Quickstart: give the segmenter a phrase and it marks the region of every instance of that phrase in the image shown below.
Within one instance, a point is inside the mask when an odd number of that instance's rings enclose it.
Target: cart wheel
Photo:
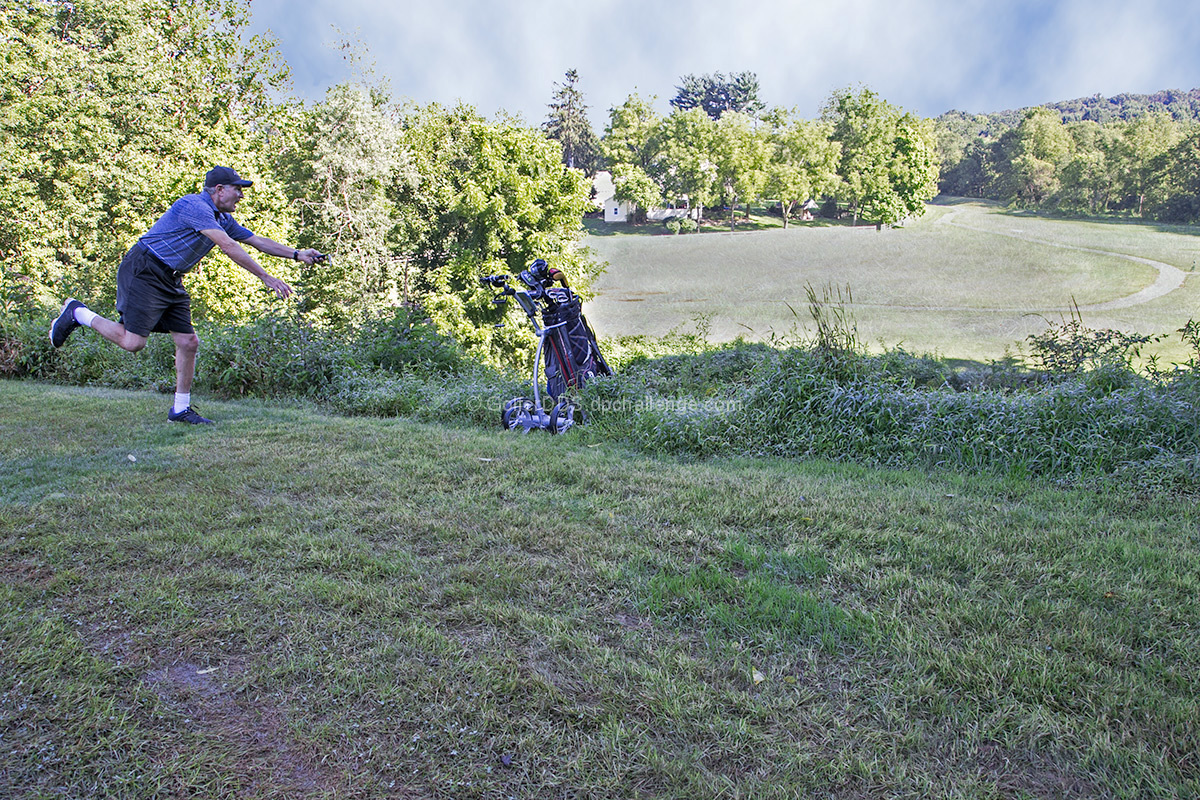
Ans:
[[[578,423],[583,424],[583,412],[573,401],[565,400],[555,405],[550,414],[548,431],[552,434],[563,433]]]
[[[534,403],[526,398],[513,398],[505,403],[501,417],[502,427],[506,430],[519,430],[526,433],[529,431]]]

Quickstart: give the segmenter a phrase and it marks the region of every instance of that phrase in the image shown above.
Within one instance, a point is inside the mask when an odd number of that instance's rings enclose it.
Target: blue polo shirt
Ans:
[[[181,197],[167,210],[139,240],[152,254],[169,267],[180,272],[186,272],[195,266],[214,246],[214,242],[200,231],[220,227],[235,241],[244,241],[254,236],[253,232],[237,223],[229,213],[219,211],[207,191]]]

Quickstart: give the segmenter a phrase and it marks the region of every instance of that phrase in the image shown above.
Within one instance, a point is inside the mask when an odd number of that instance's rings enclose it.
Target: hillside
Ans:
[[[979,114],[951,111],[935,119],[941,161],[940,192],[948,195],[986,198],[1025,208],[1081,216],[1122,215],[1168,223],[1200,224],[1200,165],[1196,141],[1200,133],[1200,88],[1187,91],[1166,90],[1147,95],[1124,94],[1105,99],[1100,95],[1021,109]]]
[[[1163,90],[1150,94],[1138,94],[1124,93],[1109,97],[1098,95],[1042,104],[1044,107],[1060,112],[1064,123],[1087,120],[1103,123],[1119,120],[1129,120],[1154,112],[1166,112],[1177,121],[1200,122],[1200,87],[1189,91]],[[980,130],[995,135],[1000,130],[1013,127],[1019,123],[1028,109],[1023,108],[991,112],[977,113],[951,110],[937,118],[939,122],[949,122],[956,119],[983,125]]]

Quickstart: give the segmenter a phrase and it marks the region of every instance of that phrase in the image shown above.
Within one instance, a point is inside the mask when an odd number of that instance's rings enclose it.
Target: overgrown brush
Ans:
[[[1063,374],[1008,362],[991,372],[955,373],[942,362],[897,350],[878,355],[818,346],[775,348],[737,344],[701,355],[675,356],[633,364],[618,378],[595,382],[586,393],[590,417],[606,436],[625,440],[647,450],[694,457],[729,455],[827,458],[880,466],[981,471],[1015,477],[1037,477],[1078,484],[1117,479],[1144,487],[1200,491],[1200,382],[1192,362],[1144,376],[1133,370],[1129,351],[1111,347],[1104,357]],[[1053,334],[1061,344],[1075,331],[1093,341],[1116,338],[1076,327]],[[1186,338],[1196,327],[1191,324],[1179,332]]]
[[[1143,346],[1161,341],[1165,336],[1130,333],[1111,329],[1092,329],[1085,324],[1077,305],[1071,309],[1070,317],[1058,323],[1050,323],[1044,331],[1027,337],[1031,350],[1030,358],[1035,368],[1050,376],[1075,376],[1091,370],[1113,370],[1131,372],[1135,361],[1140,358]],[[1186,333],[1186,327],[1180,333]]]
[[[351,375],[443,375],[476,369],[452,340],[442,336],[414,309],[399,308],[359,319],[355,324],[339,328],[316,327],[299,315],[283,316],[267,315],[245,324],[196,323],[201,343],[197,364],[195,390],[225,397],[302,398],[330,402]],[[0,318],[0,376],[27,377],[56,382],[174,391],[174,348],[169,336],[151,336],[144,351],[130,355],[87,330],[75,334],[66,347],[54,352],[46,335],[50,318]],[[388,413],[386,404],[375,413]]]
[[[1138,372],[1134,366],[1139,340],[1112,332],[1089,330],[1076,319],[1029,340],[1030,353],[1022,362],[1011,357],[972,371],[951,369],[944,361],[895,349],[874,356],[865,352],[835,313],[817,340],[772,346],[741,341],[721,346],[708,345],[702,330],[653,340],[633,337],[603,343],[619,374],[591,382],[581,395],[590,436],[619,441],[645,451],[687,457],[755,456],[834,459],[878,466],[974,471],[1079,484],[1118,480],[1149,489],[1200,491],[1200,328],[1192,321],[1178,332],[1195,353],[1184,364]],[[479,366],[410,310],[403,309],[339,330],[312,327],[299,318],[266,317],[244,326],[205,326],[195,389],[225,397],[302,398],[343,414],[410,417],[426,421],[495,425],[505,399],[528,393],[527,377]],[[154,337],[144,353],[128,355],[93,335],[78,335],[57,354],[45,339],[46,320],[0,319],[0,366],[6,375],[54,381],[170,391],[173,386],[173,351],[168,337]],[[824,314],[823,299],[810,292],[814,315]]]

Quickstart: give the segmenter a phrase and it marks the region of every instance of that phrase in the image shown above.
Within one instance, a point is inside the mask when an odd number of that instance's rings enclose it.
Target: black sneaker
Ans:
[[[60,348],[65,343],[71,332],[80,326],[74,316],[74,311],[84,305],[74,298],[69,298],[65,301],[60,313],[53,323],[49,331],[50,340],[54,348]]]
[[[212,420],[207,419],[201,416],[189,406],[181,412],[170,411],[168,415],[168,420],[174,422],[181,422],[193,424],[214,424]]]

